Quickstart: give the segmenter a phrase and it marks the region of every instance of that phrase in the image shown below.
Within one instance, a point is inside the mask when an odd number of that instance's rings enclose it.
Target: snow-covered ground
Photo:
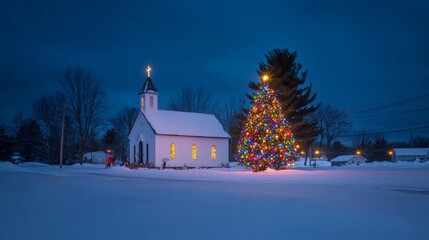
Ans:
[[[62,168],[35,163],[16,165],[0,162],[0,239],[236,239],[429,239],[429,165],[425,163],[411,163],[400,165],[393,165],[389,163],[365,164],[358,166],[336,167],[332,168],[322,162],[315,168],[304,167],[299,162],[295,169],[280,171],[269,170],[261,173],[254,173],[239,167],[227,169],[164,170],[151,170],[145,169],[131,170],[124,167],[113,167],[107,170],[101,165],[66,166]]]

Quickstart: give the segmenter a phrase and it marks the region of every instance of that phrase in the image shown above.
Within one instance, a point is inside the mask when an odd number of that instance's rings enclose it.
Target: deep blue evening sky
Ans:
[[[144,80],[144,68],[149,64],[152,68],[152,78],[160,94],[161,108],[182,86],[201,86],[208,89],[219,99],[245,93],[249,81],[258,79],[255,71],[264,54],[274,48],[286,48],[298,52],[299,61],[309,71],[308,82],[313,84],[313,89],[318,95],[318,100],[351,113],[423,95],[429,93],[429,1],[210,1],[58,1],[16,1],[0,2],[0,103],[0,123],[9,124],[18,111],[24,111],[29,117],[33,101],[43,94],[48,94],[59,87],[58,83],[67,67],[78,64],[87,69],[91,69],[97,78],[102,81],[108,94],[108,110],[111,115],[124,106],[138,106],[137,93]],[[384,109],[384,112],[367,112],[362,119],[357,115],[351,115],[357,129],[384,129],[388,131],[414,127],[429,126],[429,111],[422,109],[429,106],[429,96],[417,101]],[[421,109],[415,113],[381,114],[400,112],[405,110]],[[429,128],[414,133],[429,136]],[[405,132],[400,134],[405,140],[410,132]]]

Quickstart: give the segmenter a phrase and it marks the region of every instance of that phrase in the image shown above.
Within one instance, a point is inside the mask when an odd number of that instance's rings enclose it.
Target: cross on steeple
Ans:
[[[152,69],[151,69],[149,65],[146,70],[147,72],[148,77],[149,79],[150,75]]]

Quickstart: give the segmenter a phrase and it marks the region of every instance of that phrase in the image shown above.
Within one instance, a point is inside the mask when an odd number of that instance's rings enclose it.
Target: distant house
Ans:
[[[392,161],[413,161],[418,160],[425,161],[429,160],[429,148],[397,148],[393,149]]]
[[[104,151],[98,151],[96,152],[88,152],[84,154],[84,160],[86,163],[101,164],[105,164],[108,157],[113,157],[113,153],[109,153]]]
[[[354,164],[359,165],[359,164],[367,162],[367,159],[360,155],[341,155],[331,160],[331,166],[336,166],[349,165]]]

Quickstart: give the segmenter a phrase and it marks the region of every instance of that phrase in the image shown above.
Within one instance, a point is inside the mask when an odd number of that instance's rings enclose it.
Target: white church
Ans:
[[[140,100],[140,111],[131,131],[129,136],[130,146],[130,163],[134,163],[151,164],[155,167],[220,167],[228,164],[229,146],[230,135],[225,132],[221,124],[215,116],[211,114],[195,113],[174,111],[158,110],[158,93],[150,77],[150,67],[147,68],[148,76],[139,94]]]

